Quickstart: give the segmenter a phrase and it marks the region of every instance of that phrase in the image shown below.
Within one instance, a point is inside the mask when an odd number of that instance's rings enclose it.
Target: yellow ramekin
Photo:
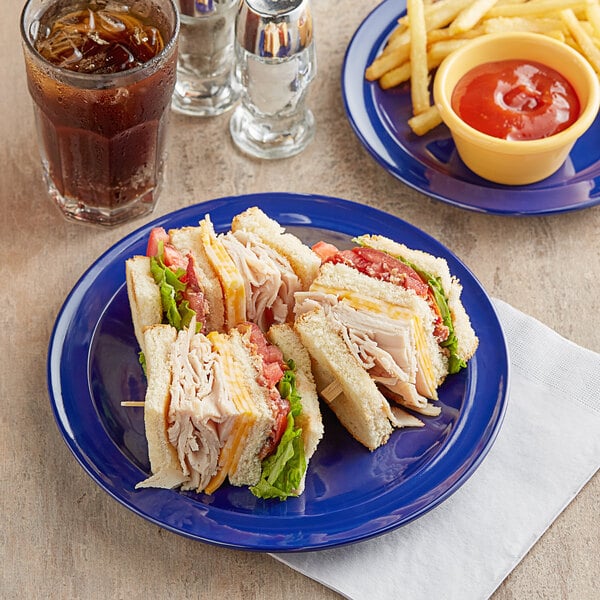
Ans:
[[[561,167],[578,138],[582,136],[595,120],[600,106],[600,84],[596,73],[584,57],[567,45],[555,39],[541,34],[521,32],[488,34],[474,39],[448,56],[438,68],[434,82],[434,100],[444,122],[449,129],[461,159],[473,172],[490,181],[508,185],[524,185],[539,181],[551,175]],[[483,63],[510,59],[529,60],[539,62],[561,73],[573,86],[579,98],[581,111],[578,119],[568,128],[551,136],[537,140],[513,141],[501,139],[482,133],[465,123],[451,107],[452,92],[461,77],[473,68]]]

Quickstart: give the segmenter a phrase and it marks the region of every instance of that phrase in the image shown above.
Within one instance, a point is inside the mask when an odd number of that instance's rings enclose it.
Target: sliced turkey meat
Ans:
[[[425,408],[429,400],[418,391],[420,380],[414,331],[412,322],[389,318],[382,314],[356,310],[343,300],[339,302],[335,295],[319,292],[301,292],[296,295],[296,305],[295,309],[297,316],[313,309],[318,305],[322,307],[333,326],[341,335],[350,351],[369,373],[373,379],[394,393],[401,396],[406,406],[418,408]]]
[[[256,323],[264,332],[274,323],[282,323],[287,320],[294,301],[294,294],[301,289],[300,280],[286,259],[267,245],[261,242],[255,234],[243,230],[219,235],[220,239],[244,279],[246,296],[246,320]]]
[[[217,471],[219,455],[232,426],[236,410],[222,383],[225,381],[218,355],[214,352],[208,339],[203,336],[194,335],[194,326],[179,332],[171,352],[172,381],[170,388],[171,399],[169,411],[168,437],[171,444],[176,448],[179,460],[184,473],[190,479],[184,484],[183,489],[202,491]]]

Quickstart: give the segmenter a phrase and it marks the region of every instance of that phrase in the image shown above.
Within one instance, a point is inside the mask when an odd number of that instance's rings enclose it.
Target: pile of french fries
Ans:
[[[441,123],[441,117],[430,99],[430,87],[434,71],[449,54],[475,37],[494,32],[519,31],[536,32],[553,37],[571,46],[584,56],[600,77],[600,0],[407,0],[407,12],[398,21],[383,50],[366,69],[365,78],[370,81],[378,81],[382,89],[388,89],[410,81],[412,114],[407,123],[416,135],[423,135]]]

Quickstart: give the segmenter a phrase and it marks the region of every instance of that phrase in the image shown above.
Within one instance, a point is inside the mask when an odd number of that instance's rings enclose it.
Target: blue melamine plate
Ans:
[[[382,90],[377,82],[370,83],[364,78],[365,69],[380,53],[406,6],[405,0],[385,0],[370,13],[353,36],[346,53],[342,73],[342,90],[346,112],[351,125],[362,144],[382,167],[409,186],[434,198],[461,208],[502,215],[537,215],[558,213],[586,208],[600,203],[600,116],[576,144],[567,160],[558,172],[543,181],[525,186],[505,186],[482,179],[467,168],[459,158],[448,130],[444,124],[422,137],[413,134],[407,124],[411,111],[409,88],[406,84],[390,90]]]
[[[500,427],[506,404],[508,381],[508,357],[503,333],[491,302],[473,275],[449,250],[423,232],[393,216],[362,205],[334,198],[283,193],[268,193],[219,199],[191,206],[162,217],[128,235],[98,259],[73,288],[60,311],[50,341],[47,367],[50,397],[58,427],[73,454],[93,480],[120,503],[159,526],[194,539],[231,548],[277,552],[326,548],[353,542],[389,531],[424,514],[454,492],[475,470],[491,446]],[[424,428],[397,430],[386,445],[372,453],[353,440],[324,406],[325,435],[309,466],[304,495],[284,502],[259,500],[246,489],[224,485],[212,496],[157,489],[134,489],[149,472],[142,408],[122,408],[122,400],[143,400],[146,384],[138,359],[138,349],[131,321],[125,283],[125,259],[144,252],[149,232],[152,226],[171,228],[195,224],[209,212],[217,231],[228,231],[233,216],[255,204],[309,244],[322,239],[346,248],[353,235],[376,232],[447,259],[451,270],[463,283],[463,300],[481,343],[467,369],[447,379],[440,389],[441,416],[426,419]]]

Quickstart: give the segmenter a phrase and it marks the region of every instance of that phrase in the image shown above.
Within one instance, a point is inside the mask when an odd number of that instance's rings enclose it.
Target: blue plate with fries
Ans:
[[[342,90],[346,112],[351,125],[362,144],[381,166],[407,185],[433,198],[464,209],[499,215],[543,215],[583,209],[600,203],[600,115],[576,144],[564,165],[552,176],[540,182],[524,186],[504,186],[482,179],[469,170],[459,158],[448,129],[442,124],[420,137],[413,133],[407,123],[412,114],[409,82],[384,90],[377,81],[370,82],[365,77],[366,69],[382,51],[398,24],[398,19],[406,13],[406,2],[402,0],[384,0],[366,18],[356,31],[347,49],[342,71]]]

